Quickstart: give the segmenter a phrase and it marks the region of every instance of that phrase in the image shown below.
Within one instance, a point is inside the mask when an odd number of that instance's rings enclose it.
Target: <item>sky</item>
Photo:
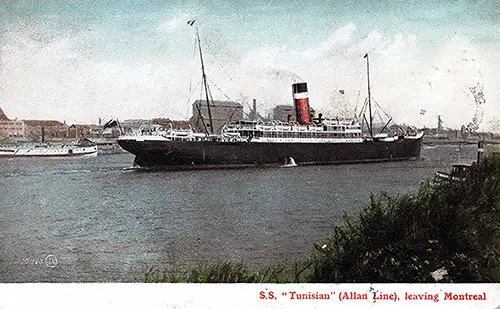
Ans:
[[[37,1],[5,0],[0,3],[0,37],[1,43],[0,106],[9,118],[28,119],[51,119],[75,123],[97,123],[98,119],[168,118],[177,120],[190,118],[192,112],[191,103],[200,98],[201,68],[195,46],[196,28],[188,26],[187,21],[194,19],[200,35],[206,71],[213,99],[233,100],[243,104],[247,112],[254,98],[261,114],[267,115],[276,104],[292,104],[291,85],[295,82],[307,82],[311,106],[323,115],[348,117],[360,110],[367,95],[366,59],[362,56],[369,54],[372,97],[395,122],[423,127],[436,127],[439,114],[445,127],[454,128],[474,123],[481,129],[500,132],[500,0],[414,1],[383,0],[285,1],[207,0],[203,1],[81,0],[41,0]]]

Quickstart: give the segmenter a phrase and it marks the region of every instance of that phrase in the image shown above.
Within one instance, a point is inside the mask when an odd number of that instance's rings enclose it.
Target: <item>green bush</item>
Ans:
[[[417,193],[397,198],[382,194],[376,198],[372,196],[369,205],[363,209],[356,220],[345,218],[343,225],[336,227],[324,246],[316,245],[313,260],[313,271],[309,281],[314,282],[437,282],[431,274],[440,269],[444,274],[439,282],[479,282],[498,281],[498,267],[500,260],[500,157],[488,157],[481,165],[473,165],[465,181],[450,181],[435,183],[425,182]]]

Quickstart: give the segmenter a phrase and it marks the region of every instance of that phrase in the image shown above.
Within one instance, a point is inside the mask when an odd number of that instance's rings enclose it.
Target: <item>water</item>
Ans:
[[[123,170],[131,165],[134,157],[128,154],[103,156],[86,159],[44,159],[22,158],[0,160],[0,280],[4,282],[118,282],[139,281],[150,266],[192,266],[218,260],[244,262],[256,269],[268,264],[305,258],[310,255],[313,242],[323,240],[342,218],[343,213],[356,214],[361,206],[367,202],[371,192],[385,191],[395,195],[416,191],[423,179],[432,178],[436,170],[448,171],[453,163],[473,162],[477,146],[444,146],[422,148],[423,161],[281,168],[254,168],[235,170],[212,170],[173,172],[143,172]]]

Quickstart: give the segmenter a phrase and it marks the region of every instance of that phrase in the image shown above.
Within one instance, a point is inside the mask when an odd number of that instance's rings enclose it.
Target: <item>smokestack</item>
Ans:
[[[256,99],[253,99],[253,119],[251,120],[255,120],[253,121],[257,120],[257,112],[256,107],[257,109],[256,104]]]
[[[299,124],[306,124],[310,123],[309,108],[309,101],[307,89],[307,83],[296,83],[292,85],[294,102],[296,113],[296,118]]]

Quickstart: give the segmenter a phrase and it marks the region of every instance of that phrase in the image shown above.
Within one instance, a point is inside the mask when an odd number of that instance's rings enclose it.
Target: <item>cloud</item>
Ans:
[[[316,58],[326,57],[333,54],[337,54],[343,50],[348,44],[352,42],[354,35],[356,31],[356,25],[350,23],[336,30],[323,42],[318,46],[314,48],[305,52],[311,57]]]
[[[371,31],[364,37],[360,37],[354,24],[348,24],[335,30],[322,42],[303,50],[293,50],[283,46],[265,46],[248,51],[242,58],[241,63],[235,64],[233,73],[240,74],[237,79],[246,87],[242,90],[251,98],[255,98],[262,103],[259,107],[268,111],[278,104],[292,104],[290,88],[292,83],[306,81],[309,87],[311,105],[317,110],[328,116],[338,116],[337,99],[332,98],[332,92],[341,89],[345,91],[342,101],[342,114],[350,108],[352,115],[356,106],[362,104],[366,94],[365,87],[361,82],[366,77],[366,65],[363,56],[366,52],[370,52],[378,67],[375,71],[380,72],[387,70],[386,76],[397,80],[401,77],[394,77],[392,68],[389,72],[387,68],[397,63],[397,74],[406,66],[399,60],[406,60],[414,54],[418,54],[417,37],[412,34],[405,35],[401,34],[391,37],[387,37],[376,31]],[[388,79],[377,73],[379,80],[374,84],[381,85]]]
[[[417,95],[416,99],[430,112],[428,116],[434,118],[440,115],[447,126],[458,128],[471,122],[476,112],[476,106],[474,96],[469,89],[479,84],[483,85],[488,77],[485,76],[483,72],[488,65],[484,61],[482,56],[478,49],[467,41],[460,39],[454,39],[444,44],[440,50],[433,53],[433,57],[428,60],[432,66],[428,71],[426,75],[428,83],[428,87],[420,87],[417,91]],[[487,90],[485,88],[485,92],[491,91],[491,89]]]
[[[246,93],[259,97],[264,103],[262,107],[269,111],[275,104],[291,104],[290,89],[291,83],[300,80],[308,82],[311,106],[329,116],[333,116],[339,113],[348,114],[349,107],[353,112],[357,105],[359,109],[366,95],[366,63],[362,57],[366,51],[370,53],[371,64],[372,94],[386,112],[392,115],[397,122],[423,126],[435,126],[437,115],[441,115],[449,127],[457,128],[472,121],[475,116],[485,114],[480,129],[487,130],[490,117],[499,114],[498,99],[491,94],[500,92],[494,87],[495,71],[493,56],[496,49],[488,49],[490,59],[486,59],[483,51],[467,40],[461,38],[451,39],[435,49],[429,49],[419,43],[419,35],[414,33],[398,33],[391,36],[387,36],[377,31],[371,31],[365,36],[360,36],[354,25],[349,24],[334,31],[325,41],[303,51],[291,50],[284,47],[268,46],[248,52],[242,63],[245,75],[239,79],[246,85]],[[483,83],[486,102],[481,111],[477,110],[470,88]],[[345,91],[340,106],[332,94],[338,88]],[[429,111],[424,115],[420,115],[421,108]]]
[[[184,13],[179,13],[171,18],[171,19],[162,22],[156,29],[157,32],[168,32],[181,26],[182,26],[186,25],[189,20],[193,19],[193,15],[192,14],[183,12]]]
[[[95,62],[79,49],[79,38],[65,38],[45,45],[23,37],[15,44],[6,44],[3,59],[6,65],[3,73],[5,110],[14,117],[25,119],[56,119],[71,122],[94,122],[99,117],[118,117],[122,118],[151,117],[162,115],[184,118],[186,114],[185,108],[179,108],[175,98],[184,98],[187,86],[178,82],[188,80],[187,73],[170,65],[139,62],[129,63],[118,60]]]
[[[435,125],[437,115],[441,115],[447,126],[454,127],[469,123],[475,114],[474,99],[468,87],[484,84],[484,118],[479,129],[486,129],[493,124],[492,119],[500,114],[500,90],[497,86],[497,73],[500,69],[497,59],[500,47],[492,43],[486,50],[469,39],[456,37],[431,47],[424,45],[424,35],[420,33],[387,33],[380,30],[362,31],[353,23],[332,30],[324,39],[306,47],[280,44],[265,43],[231,53],[227,44],[221,44],[215,62],[210,48],[204,48],[207,75],[217,86],[211,88],[215,99],[228,99],[250,102],[256,97],[261,114],[265,114],[278,104],[292,104],[291,84],[300,81],[308,82],[311,106],[329,117],[360,107],[366,95],[366,62],[362,55],[370,53],[372,95],[398,122],[419,125]],[[118,50],[108,45],[104,53],[99,53],[101,41],[105,36],[104,30],[97,26],[100,46],[94,47],[96,36],[91,33],[59,36],[47,42],[40,42],[25,35],[12,32],[6,38],[3,48],[4,111],[11,117],[93,122],[99,117],[140,118],[167,117],[179,119],[189,117],[190,105],[199,93],[199,89],[193,90],[201,78],[198,58],[193,58],[193,45],[190,39],[160,41],[152,35],[143,40],[152,40],[157,48],[153,53],[147,48],[141,49],[140,53]],[[167,32],[185,24],[191,16],[187,13],[181,13],[158,25],[157,32]],[[331,96],[341,88],[345,92],[340,103],[339,98]],[[219,40],[205,40],[207,46]],[[425,115],[420,115],[420,109],[428,110]],[[177,53],[185,48],[186,53]]]

